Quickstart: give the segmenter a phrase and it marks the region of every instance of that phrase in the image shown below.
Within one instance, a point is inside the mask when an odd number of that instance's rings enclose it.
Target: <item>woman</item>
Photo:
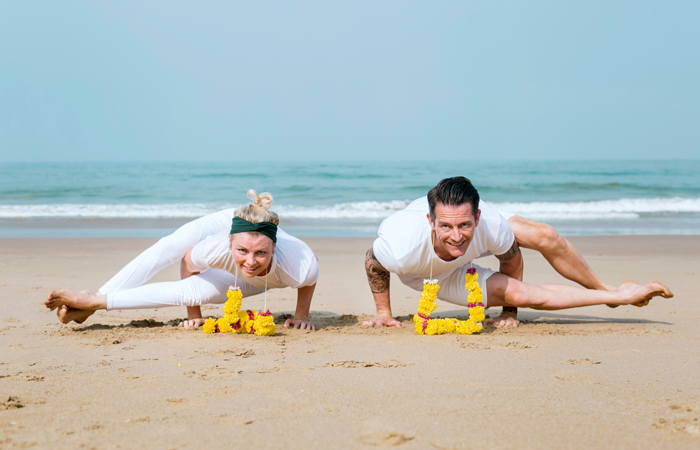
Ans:
[[[80,324],[97,310],[158,308],[168,306],[186,306],[188,318],[181,324],[186,328],[197,328],[204,324],[199,305],[214,303],[224,303],[229,286],[239,286],[244,297],[260,294],[266,290],[289,287],[298,289],[295,317],[284,322],[286,327],[316,330],[309,320],[310,305],[319,273],[318,261],[308,245],[278,228],[279,220],[277,214],[268,210],[273,200],[268,192],[259,196],[253,189],[247,195],[254,202],[235,210],[229,209],[200,218],[184,225],[172,234],[160,240],[133,260],[94,294],[89,291],[73,292],[62,288],[48,294],[45,306],[56,311],[60,321],[64,323],[75,321]],[[181,261],[181,281],[144,284],[157,273],[177,261]]]

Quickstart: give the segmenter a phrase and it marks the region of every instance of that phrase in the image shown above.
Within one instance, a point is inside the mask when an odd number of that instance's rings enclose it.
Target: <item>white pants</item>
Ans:
[[[157,273],[170,265],[180,261],[188,251],[205,238],[230,227],[233,210],[229,209],[208,215],[185,224],[172,234],[161,239],[130,262],[102,287],[98,291],[107,296],[107,310],[118,309],[132,309],[155,308],[170,306],[195,306],[210,303],[225,303],[228,286],[239,286],[244,297],[258,294],[264,291],[243,281],[226,271],[214,269],[210,269],[202,273],[179,281],[144,284]]]

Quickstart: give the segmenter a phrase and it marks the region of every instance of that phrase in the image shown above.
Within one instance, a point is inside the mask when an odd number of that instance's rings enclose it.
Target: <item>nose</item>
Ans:
[[[253,254],[254,253],[249,253],[246,258],[246,263],[248,267],[253,267],[255,264],[255,258]]]
[[[462,238],[462,236],[458,228],[454,228],[451,232],[450,237],[455,243],[460,241]]]

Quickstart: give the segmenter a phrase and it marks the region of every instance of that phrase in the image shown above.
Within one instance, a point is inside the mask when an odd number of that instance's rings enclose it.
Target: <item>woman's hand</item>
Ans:
[[[292,319],[287,319],[284,324],[284,328],[306,329],[315,331],[315,326],[306,318],[296,317]]]
[[[189,328],[196,329],[203,325],[206,321],[206,319],[200,318],[195,318],[191,319],[186,319],[178,325],[184,327],[185,331],[191,329]]]

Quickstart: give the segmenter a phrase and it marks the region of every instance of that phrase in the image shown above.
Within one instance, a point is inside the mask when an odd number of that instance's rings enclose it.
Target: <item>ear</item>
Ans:
[[[433,229],[435,228],[433,220],[429,212],[427,215],[427,218],[430,225],[431,229]]]
[[[475,220],[475,227],[478,226],[480,219],[481,210],[479,209],[477,212],[477,214]]]

